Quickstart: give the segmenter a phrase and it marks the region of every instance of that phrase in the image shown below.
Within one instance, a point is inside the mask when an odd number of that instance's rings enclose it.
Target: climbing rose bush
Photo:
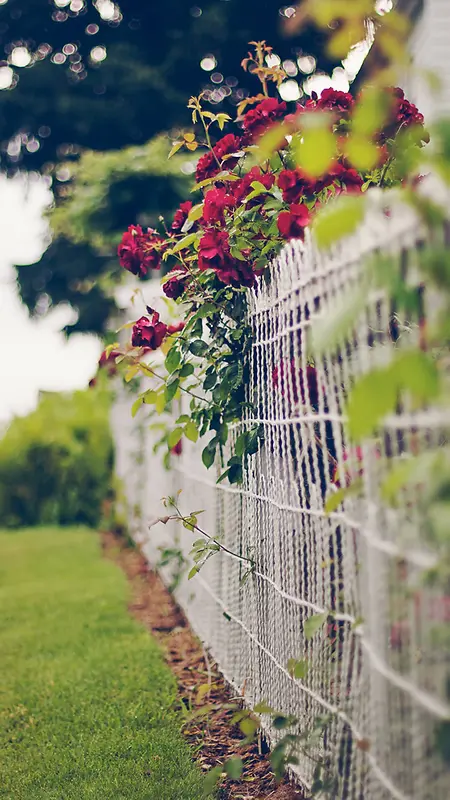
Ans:
[[[265,67],[270,48],[261,41],[243,62],[244,70],[254,64],[264,93],[245,99],[234,122],[225,114],[204,109],[202,96],[189,99],[194,128],[173,144],[172,154],[185,146],[190,152],[203,151],[197,162],[193,199],[187,199],[164,225],[165,233],[131,224],[117,248],[121,267],[143,279],[164,265],[170,269],[162,280],[163,293],[171,300],[183,304],[183,330],[171,330],[151,308],[133,326],[130,349],[124,354],[134,370],[153,375],[157,372],[142,360],[142,354],[164,346],[166,374],[158,372],[159,388],[141,395],[139,401],[163,411],[184,391],[189,398],[189,412],[175,430],[165,434],[171,452],[184,434],[194,440],[210,431],[213,435],[203,452],[204,463],[210,467],[218,454],[222,460],[230,423],[241,420],[252,404],[244,388],[250,379],[246,357],[251,346],[251,332],[246,321],[246,292],[251,289],[287,240],[304,239],[319,210],[343,194],[362,200],[371,187],[389,187],[412,182],[417,177],[405,168],[405,153],[419,150],[428,140],[422,115],[397,87],[377,94],[366,88],[356,100],[351,94],[330,88],[311,96],[304,104],[289,104],[269,94],[269,86],[276,88],[286,77],[281,67]],[[261,433],[257,425],[243,432],[224,473],[232,482],[241,480],[246,458],[257,450]],[[280,364],[272,378],[273,389],[284,394],[289,366]],[[299,380],[300,394],[317,395],[312,364],[306,379]]]

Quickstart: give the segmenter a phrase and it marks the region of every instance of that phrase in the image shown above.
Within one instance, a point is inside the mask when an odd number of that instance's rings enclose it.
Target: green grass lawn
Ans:
[[[126,608],[129,596],[126,580],[119,568],[102,558],[97,534],[83,529],[38,529],[0,534],[0,797],[10,800],[87,800],[199,800],[202,796],[202,777],[179,730],[179,719],[173,708],[176,693],[175,682],[155,642],[141,626],[130,618]]]

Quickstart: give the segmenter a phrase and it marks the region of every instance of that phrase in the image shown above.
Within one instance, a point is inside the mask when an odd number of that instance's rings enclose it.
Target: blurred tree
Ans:
[[[283,58],[290,58],[304,52],[317,58],[319,68],[328,69],[333,65],[325,54],[323,32],[310,27],[293,39],[286,40],[279,26],[294,9],[275,0],[119,0],[4,0],[0,6],[0,44],[5,58],[0,63],[0,87],[9,87],[0,92],[0,136],[3,168],[21,164],[30,169],[41,169],[43,165],[77,151],[69,146],[103,150],[144,143],[156,133],[187,122],[186,99],[206,86],[211,90],[224,88],[226,95],[222,100],[225,104],[238,102],[240,69],[239,65],[250,40],[265,38]],[[206,55],[211,55],[208,71],[201,68],[200,63]]]
[[[253,89],[251,76],[241,72],[240,63],[250,40],[266,38],[283,59],[289,59],[292,77],[298,69],[296,56],[309,55],[303,62],[307,73],[316,67],[329,71],[335,65],[326,55],[323,32],[311,26],[287,40],[280,29],[294,10],[277,0],[65,0],[0,0],[0,46],[4,55],[0,65],[0,168],[9,173],[18,169],[35,170],[51,175],[57,204],[62,203],[60,215],[57,209],[54,220],[57,235],[38,264],[18,268],[18,280],[22,298],[32,312],[44,312],[50,303],[69,302],[78,310],[78,321],[67,330],[101,332],[113,306],[110,276],[118,273],[114,251],[118,236],[130,223],[157,224],[158,212],[168,216],[186,195],[179,163],[170,167],[161,149],[155,158],[151,155],[152,144],[145,144],[154,134],[190,124],[186,103],[190,95],[207,88],[213,108],[221,106],[230,114],[245,92]],[[80,157],[85,149],[108,152]],[[71,196],[74,176],[77,182],[77,198]]]
[[[189,192],[188,178],[182,171],[187,159],[180,155],[168,160],[170,141],[167,136],[159,136],[142,146],[104,152],[86,151],[75,161],[61,163],[58,170],[65,179],[51,217],[53,241],[37,264],[17,267],[18,280],[22,298],[30,310],[37,313],[45,313],[50,303],[68,302],[78,311],[78,320],[66,329],[66,333],[87,332],[102,333],[115,307],[112,297],[115,284],[124,276],[116,255],[117,245],[129,224],[136,222],[145,226],[157,227],[162,216],[169,227],[173,211]],[[187,162],[187,168],[194,169],[191,163]]]

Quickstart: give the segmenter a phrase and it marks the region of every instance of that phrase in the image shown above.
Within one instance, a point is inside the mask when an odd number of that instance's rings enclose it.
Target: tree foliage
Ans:
[[[313,24],[294,37],[286,38],[282,29],[284,7],[276,0],[206,0],[199,5],[181,0],[162,2],[87,0],[71,3],[60,0],[9,0],[0,7],[0,38],[5,58],[0,68],[15,72],[10,88],[0,91],[0,168],[9,173],[18,169],[37,170],[50,175],[61,212],[53,217],[57,236],[37,265],[18,268],[18,279],[22,298],[32,312],[47,307],[48,303],[70,302],[78,312],[78,321],[67,330],[101,332],[114,305],[104,275],[114,275],[113,255],[118,232],[131,223],[155,224],[157,213],[167,214],[175,209],[182,197],[180,163],[170,166],[162,152],[155,156],[157,145],[147,144],[159,131],[176,131],[177,126],[187,124],[186,98],[191,91],[218,88],[210,79],[214,71],[221,72],[226,97],[211,107],[235,113],[236,104],[256,80],[248,73],[240,86],[238,63],[250,40],[268,35],[281,57],[295,59],[300,52],[316,56],[319,68],[329,70],[337,63],[324,52],[325,33]],[[208,53],[216,60],[216,70],[206,72],[199,63]],[[26,67],[17,66],[17,48],[25,48]],[[74,176],[78,183],[76,199],[70,185]],[[104,48],[106,59],[94,60],[103,53],[94,48]],[[97,152],[85,155],[78,161],[85,149]]]
[[[209,53],[217,61],[217,69],[225,78],[236,75],[240,58],[250,40],[269,36],[275,48],[283,58],[290,58],[301,50],[320,58],[319,68],[330,69],[337,61],[326,56],[323,45],[325,34],[313,25],[295,37],[287,40],[281,29],[283,5],[277,0],[205,0],[200,5],[182,0],[153,1],[131,0],[115,3],[116,19],[102,18],[112,13],[110,0],[80,0],[64,4],[64,0],[11,0],[0,6],[0,32],[5,58],[9,58],[15,76],[11,89],[0,92],[0,139],[3,143],[3,167],[22,163],[29,169],[38,169],[72,152],[70,146],[103,150],[144,143],[156,133],[186,122],[185,97],[205,87],[214,88],[209,73],[201,69],[200,60]],[[20,132],[37,140],[40,149],[27,148],[27,140],[22,141],[20,151],[5,152],[11,139]],[[31,58],[29,65],[16,68],[11,50],[25,45]],[[91,55],[95,47],[105,47],[107,57],[96,62]],[[237,83],[225,104],[236,101]]]

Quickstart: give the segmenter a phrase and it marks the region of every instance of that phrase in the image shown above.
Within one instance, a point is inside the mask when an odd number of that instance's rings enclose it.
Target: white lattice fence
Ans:
[[[331,715],[322,741],[309,755],[299,750],[298,779],[307,787],[311,784],[315,757],[321,756],[339,783],[332,797],[378,800],[395,797],[439,800],[448,797],[448,774],[433,748],[436,724],[450,716],[446,695],[447,656],[431,637],[435,622],[450,622],[450,600],[421,585],[420,577],[439,557],[426,542],[413,500],[398,512],[385,508],[378,491],[392,457],[435,446],[447,432],[449,418],[435,411],[415,415],[404,410],[386,422],[381,447],[346,450],[342,416],[346,393],[354,378],[376,363],[386,363],[404,336],[416,336],[414,327],[405,334],[383,295],[371,294],[350,341],[338,353],[315,358],[317,381],[308,381],[306,342],[312,328],[339,302],[348,287],[359,283],[364,256],[380,247],[403,260],[405,278],[413,275],[415,258],[420,257],[421,232],[410,212],[400,208],[389,216],[374,212],[357,234],[326,256],[319,255],[311,241],[291,243],[271,267],[270,277],[249,294],[250,314],[254,332],[249,393],[265,435],[263,448],[253,457],[242,486],[216,485],[213,470],[205,470],[199,456],[204,443],[185,444],[171,471],[166,473],[152,450],[156,435],[146,424],[144,412],[131,421],[129,393],[118,398],[113,416],[118,455],[117,468],[126,485],[130,506],[136,508],[135,531],[145,538],[145,551],[151,564],[158,563],[160,548],[177,539],[186,556],[197,534],[160,524],[148,531],[147,521],[162,514],[161,498],[182,489],[180,504],[185,513],[202,508],[201,525],[235,553],[255,559],[257,571],[241,586],[245,563],[224,552],[215,555],[192,581],[182,580],[175,593],[196,632],[210,649],[229,682],[241,692],[250,706],[261,701],[299,718],[301,731],[309,730],[318,715]],[[351,466],[362,478],[363,492],[326,516],[323,498],[336,488],[336,472],[343,479]],[[304,623],[311,615],[331,611],[334,618],[307,641],[304,635]],[[305,678],[293,679],[286,665],[291,658],[308,660]],[[279,736],[267,719],[266,731],[273,741]],[[169,581],[170,567],[162,571]]]

